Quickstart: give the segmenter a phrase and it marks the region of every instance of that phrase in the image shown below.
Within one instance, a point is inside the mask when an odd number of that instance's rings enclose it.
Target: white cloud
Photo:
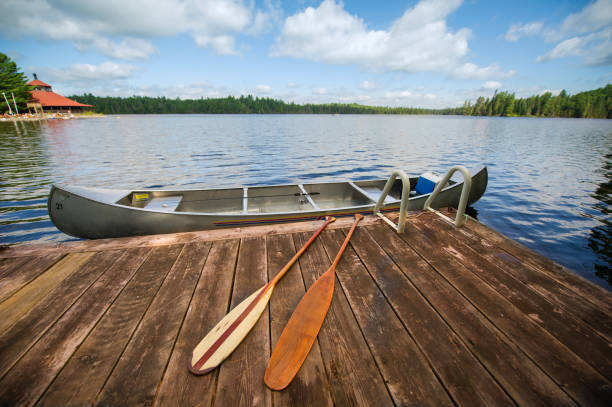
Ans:
[[[503,84],[497,81],[488,81],[484,83],[481,89],[484,90],[496,90],[501,88]]]
[[[313,94],[320,95],[324,95],[328,93],[328,90],[326,88],[322,87],[321,87],[313,90]]]
[[[367,95],[347,95],[343,96],[339,96],[337,100],[341,103],[348,103],[346,104],[354,103],[358,103],[362,104],[366,103],[372,99],[372,97]]]
[[[152,55],[158,52],[157,48],[147,40],[135,38],[125,38],[119,45],[106,37],[99,37],[89,41],[85,41],[75,40],[74,42],[76,47],[81,51],[86,51],[92,47],[97,48],[100,53],[108,57],[127,60],[147,59]]]
[[[137,68],[133,65],[123,64],[108,61],[99,65],[83,64],[75,64],[64,69],[42,68],[35,69],[41,74],[39,76],[44,77],[50,82],[92,81],[100,81],[122,79],[129,78]]]
[[[286,84],[287,88],[291,88],[291,89],[299,87],[298,86],[297,84],[293,82],[290,82]]]
[[[588,4],[584,9],[577,13],[571,14],[565,18],[558,31],[553,31],[548,33],[549,38],[553,40],[563,38],[572,35],[593,32],[605,27],[612,25],[612,0],[597,0],[596,2]]]
[[[514,70],[504,72],[500,65],[495,64],[484,67],[478,67],[477,65],[470,63],[466,63],[456,67],[451,73],[452,77],[464,79],[479,79],[496,78],[503,79],[511,77],[515,74]]]
[[[358,86],[362,89],[365,90],[370,91],[374,90],[378,88],[378,85],[374,82],[368,81],[364,81]]]
[[[528,36],[532,36],[538,34],[541,30],[543,26],[542,22],[538,21],[524,24],[515,24],[511,25],[508,31],[505,35],[505,39],[508,41],[517,41],[521,37]]]
[[[385,98],[396,99],[403,99],[413,97],[413,95],[410,91],[406,90],[402,90],[404,91],[390,91],[385,93]]]
[[[159,0],[153,4],[146,0],[71,1],[67,0],[31,0],[25,8],[21,0],[3,0],[0,4],[0,32],[12,37],[33,37],[48,40],[60,40],[73,41],[80,50],[93,48],[107,56],[120,59],[147,59],[157,50],[149,40],[159,37],[189,34],[200,47],[211,47],[219,54],[236,54],[234,36],[239,33],[256,34],[269,28],[272,23],[280,18],[278,6],[268,1],[264,10],[255,10],[254,1],[238,0]]]
[[[269,94],[272,92],[272,88],[268,85],[262,84],[255,86],[255,92],[261,94]]]
[[[279,2],[274,2],[271,0],[265,0],[265,10],[258,10],[255,15],[252,25],[248,31],[251,34],[256,35],[262,33],[268,32],[280,23],[282,19],[282,8]]]
[[[537,57],[536,62],[543,62],[566,57],[580,57],[584,64],[595,66],[612,64],[612,0],[599,0],[584,7],[580,12],[572,14],[565,18],[560,27],[555,30],[549,30],[544,34],[547,41],[558,42],[555,47],[543,55]]]
[[[572,56],[582,57],[583,61],[586,65],[591,65],[595,66],[612,64],[612,28],[608,28],[599,32],[583,36],[578,36],[570,38],[559,43],[549,52],[537,58],[537,62],[542,62],[565,57],[574,57]]]
[[[461,0],[423,0],[408,10],[386,30],[377,30],[369,29],[361,18],[345,11],[342,4],[332,0],[325,0],[316,8],[310,7],[287,18],[271,52],[272,56],[288,56],[335,64],[358,64],[375,71],[391,71],[422,72],[426,71],[451,72],[463,64],[468,52],[468,39],[471,32],[466,27],[454,32],[448,30],[445,18],[459,7]]]

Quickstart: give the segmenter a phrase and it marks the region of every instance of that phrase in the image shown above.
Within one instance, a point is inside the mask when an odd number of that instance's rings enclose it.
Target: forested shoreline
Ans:
[[[252,95],[237,97],[189,99],[173,99],[161,97],[134,96],[125,98],[119,97],[102,97],[89,94],[69,96],[79,102],[94,105],[96,112],[106,114],[426,114],[482,116],[562,117],[589,118],[612,118],[612,83],[602,88],[570,95],[564,90],[555,96],[550,92],[525,98],[516,98],[512,92],[497,92],[490,98],[480,97],[473,103],[467,100],[462,107],[439,109],[432,109],[413,107],[393,107],[371,106],[356,104],[302,104],[288,103],[278,99],[253,97]]]

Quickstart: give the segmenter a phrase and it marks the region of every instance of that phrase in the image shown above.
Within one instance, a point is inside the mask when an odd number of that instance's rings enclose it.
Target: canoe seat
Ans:
[[[155,197],[149,201],[145,208],[149,210],[153,210],[162,211],[172,212],[176,210],[182,199],[184,195],[177,195],[175,196]]]
[[[361,187],[352,182],[348,183],[356,190],[366,197],[372,202],[377,202],[382,192],[380,188],[369,186],[365,187]],[[389,196],[388,194],[385,198],[384,204],[390,204],[398,201]]]

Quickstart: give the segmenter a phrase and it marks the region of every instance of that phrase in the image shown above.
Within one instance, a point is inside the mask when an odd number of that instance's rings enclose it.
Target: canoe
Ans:
[[[387,180],[365,180],[367,181],[316,183],[270,186],[257,186],[223,189],[191,190],[163,190],[157,189],[119,190],[60,185],[52,185],[48,201],[48,209],[51,220],[59,230],[72,236],[91,239],[182,232],[210,229],[319,219],[328,215],[337,217],[352,216],[356,213],[371,214]],[[431,207],[457,206],[464,181],[451,180],[435,200]],[[468,204],[474,204],[484,193],[488,182],[487,168],[483,167],[472,175],[472,184]],[[381,212],[394,211],[399,209],[402,190],[402,180],[397,179],[385,201]],[[419,177],[410,177],[411,195],[408,204],[408,210],[421,210],[429,194],[414,194]]]

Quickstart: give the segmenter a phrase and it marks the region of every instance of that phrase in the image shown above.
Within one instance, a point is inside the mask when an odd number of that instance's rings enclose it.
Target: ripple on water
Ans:
[[[218,188],[246,185],[260,185],[387,178],[393,169],[403,169],[412,175],[431,170],[443,173],[453,165],[462,164],[474,169],[485,163],[489,169],[489,184],[486,194],[475,206],[480,220],[599,284],[609,287],[612,279],[612,227],[610,219],[612,196],[612,135],[608,120],[475,118],[422,116],[194,115],[122,116],[120,121],[110,117],[96,120],[51,121],[44,123],[0,123],[0,243],[58,241],[72,239],[58,231],[51,223],[46,212],[46,198],[52,182],[111,188]]]

